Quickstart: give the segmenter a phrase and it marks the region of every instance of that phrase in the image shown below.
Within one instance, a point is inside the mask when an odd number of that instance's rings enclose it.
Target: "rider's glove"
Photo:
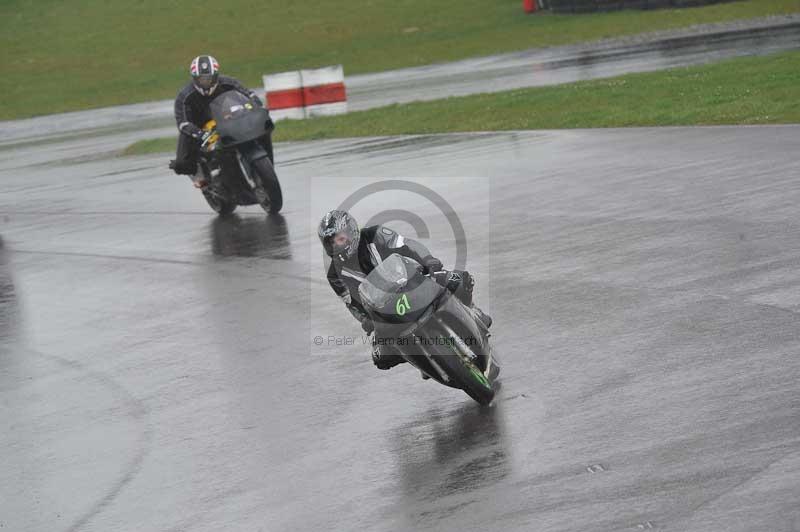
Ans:
[[[203,133],[202,129],[190,122],[185,122],[180,125],[179,129],[182,133],[187,135],[196,140],[198,140],[202,137]]]
[[[368,334],[374,330],[374,326],[369,316],[359,307],[355,305],[351,304],[346,304],[347,308],[356,320],[358,320],[364,330]]]
[[[429,274],[443,270],[443,265],[441,261],[434,257],[430,256],[423,259],[423,265],[426,269]]]
[[[374,330],[374,325],[371,319],[367,317],[365,317],[361,322],[362,329],[364,330],[367,335],[371,334]]]

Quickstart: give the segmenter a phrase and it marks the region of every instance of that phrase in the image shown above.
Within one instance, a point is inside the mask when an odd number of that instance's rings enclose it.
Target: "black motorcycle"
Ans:
[[[374,269],[359,286],[359,295],[375,326],[375,340],[378,344],[396,348],[405,359],[421,371],[423,375],[450,387],[462,389],[479,404],[486,405],[493,400],[500,368],[489,344],[489,331],[473,312],[439,282],[423,273],[423,267],[411,258],[393,254]]]
[[[269,116],[268,111],[238,91],[228,91],[215,98],[210,104],[211,120],[204,125],[205,139],[201,146],[201,153],[195,183],[202,179],[206,184],[201,190],[210,207],[219,214],[230,214],[240,205],[259,204],[267,213],[276,213],[280,211],[283,202],[280,184],[262,139],[269,134],[267,127]]]

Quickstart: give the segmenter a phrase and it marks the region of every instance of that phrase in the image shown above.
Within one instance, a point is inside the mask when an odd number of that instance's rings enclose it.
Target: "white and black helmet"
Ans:
[[[196,56],[192,62],[190,68],[190,72],[195,89],[203,95],[208,96],[212,95],[217,88],[219,75],[219,65],[216,59],[209,55]]]
[[[343,262],[349,258],[357,254],[360,238],[360,232],[356,220],[347,212],[339,210],[332,210],[323,217],[318,228],[318,235],[326,253],[332,258],[336,258]]]

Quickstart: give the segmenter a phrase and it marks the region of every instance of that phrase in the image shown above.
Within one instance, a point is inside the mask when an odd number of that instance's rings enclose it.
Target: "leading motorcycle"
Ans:
[[[393,254],[373,269],[359,287],[359,295],[375,326],[374,341],[379,345],[393,346],[410,363],[421,371],[424,377],[431,378],[444,385],[462,390],[481,405],[488,405],[495,396],[500,368],[490,346],[488,329],[472,310],[445,288],[446,279],[438,281],[424,273],[423,266],[409,257]],[[451,272],[436,272],[443,275],[448,276]]]
[[[201,190],[209,206],[218,214],[230,214],[240,205],[259,204],[267,213],[278,213],[282,207],[283,201],[280,184],[262,139],[271,132],[267,128],[269,112],[241,92],[229,91],[218,95],[210,104],[209,108],[212,119],[204,125],[205,139],[201,145],[201,153],[195,183],[202,179],[206,184]]]

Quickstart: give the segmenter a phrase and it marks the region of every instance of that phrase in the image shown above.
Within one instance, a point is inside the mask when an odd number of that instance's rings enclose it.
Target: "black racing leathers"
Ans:
[[[425,246],[418,242],[404,237],[384,226],[372,226],[361,229],[358,253],[343,263],[337,260],[333,260],[329,268],[327,276],[329,284],[334,291],[343,301],[353,316],[363,325],[367,315],[359,296],[358,288],[365,278],[379,263],[395,253],[414,259],[428,269],[428,265],[436,265],[441,269],[441,262],[432,256]],[[464,302],[471,305],[471,290],[469,290],[469,300]],[[462,296],[457,291],[456,296]]]
[[[261,105],[261,101],[255,92],[247,88],[234,78],[219,75],[217,88],[211,96],[205,96],[197,91],[192,82],[183,87],[176,97],[174,107],[174,113],[177,126],[180,132],[191,137],[198,138],[202,135],[202,126],[211,119],[208,105],[220,94],[232,90],[237,91],[255,100]]]

